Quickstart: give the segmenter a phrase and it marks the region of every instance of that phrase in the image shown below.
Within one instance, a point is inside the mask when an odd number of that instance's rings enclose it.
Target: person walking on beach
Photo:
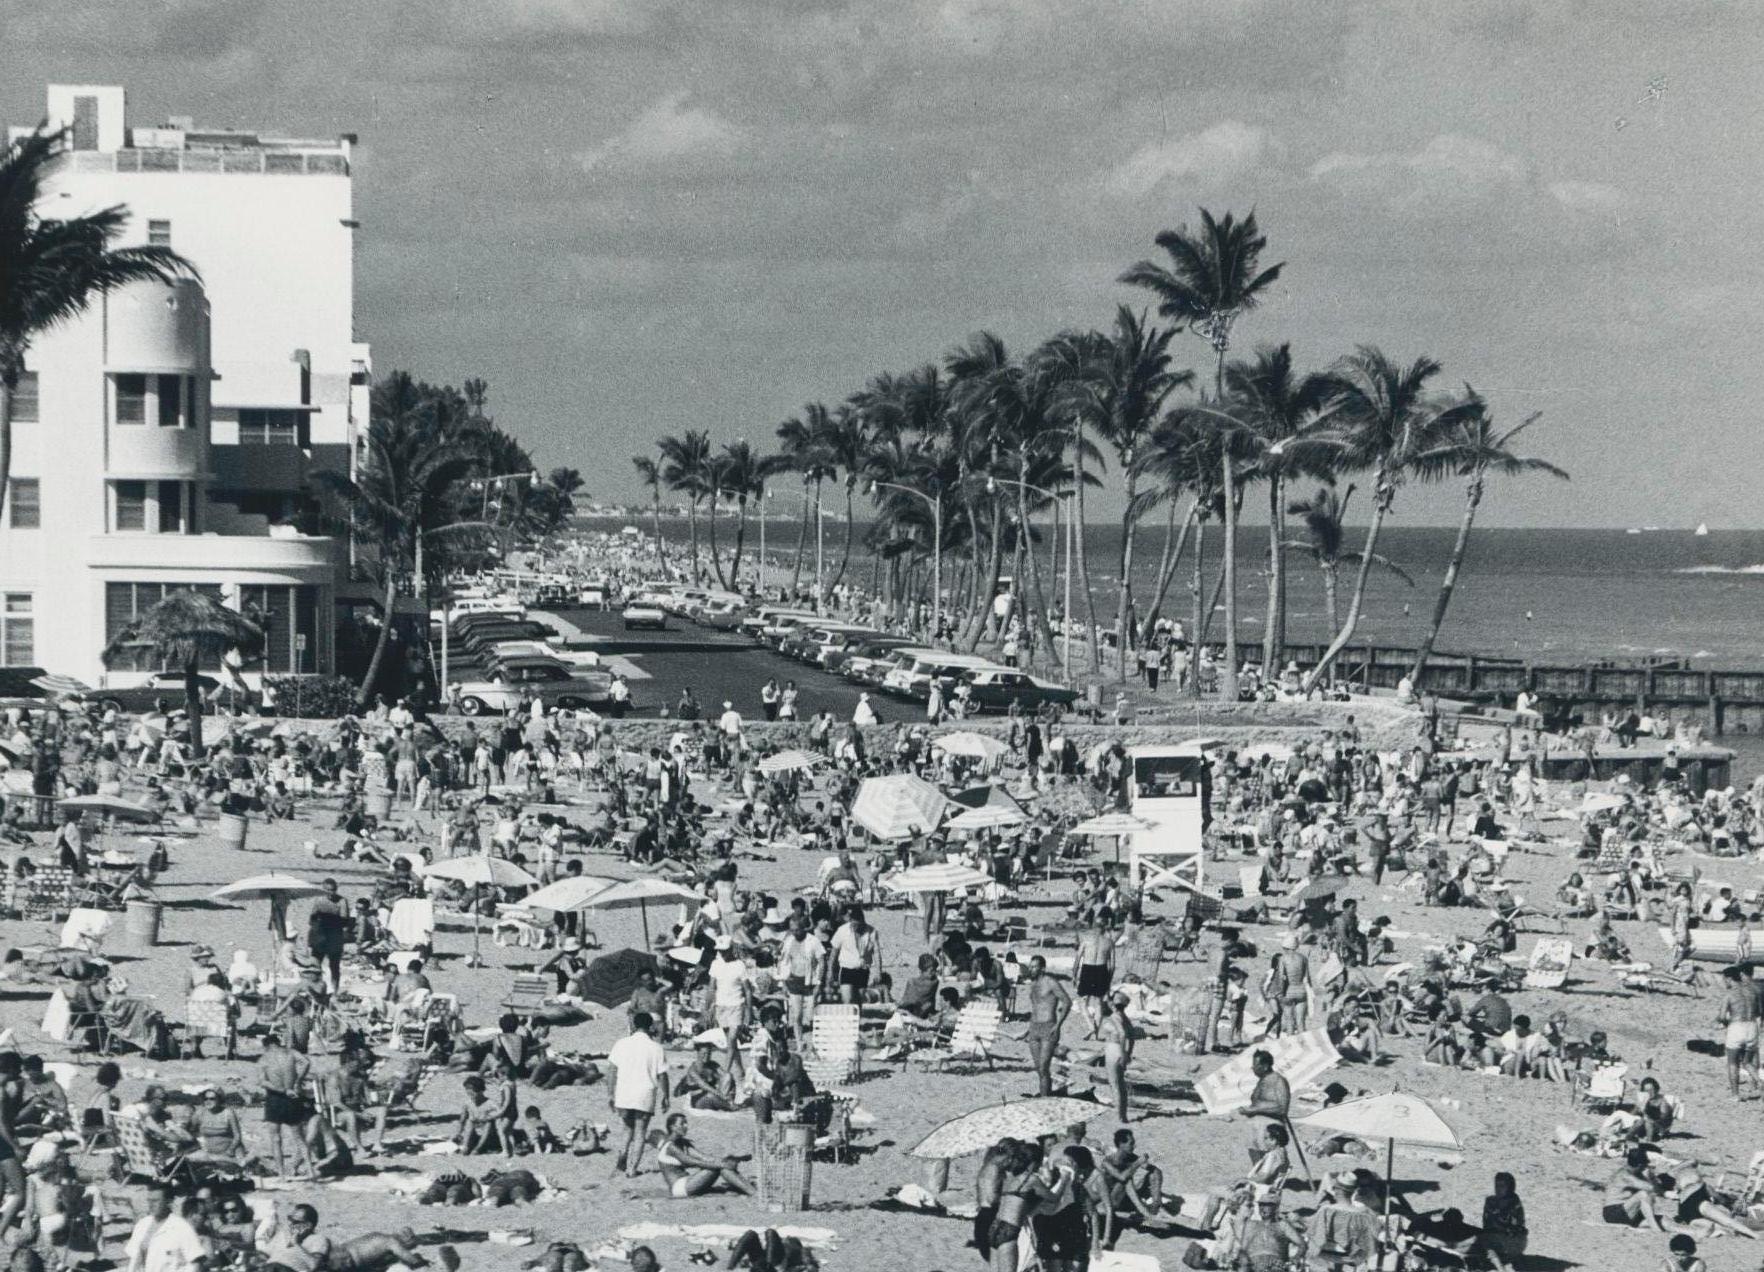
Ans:
[[[311,1159],[305,1144],[304,1128],[312,1113],[304,1094],[304,1086],[310,1073],[310,1061],[286,1047],[279,1033],[272,1031],[264,1039],[262,1056],[258,1066],[259,1080],[264,1096],[263,1111],[264,1121],[270,1128],[278,1178],[288,1179],[283,1146],[284,1130],[289,1131],[295,1148],[296,1178],[314,1178]]]
[[[1038,955],[1031,959],[1029,970],[1029,986],[1030,1021],[1026,1040],[1038,1082],[1038,1094],[1045,1097],[1053,1093],[1051,1069],[1064,1024],[1071,1011],[1072,999],[1063,987],[1046,974],[1046,959]]]
[[[658,1110],[664,1113],[669,1110],[670,1090],[666,1054],[653,1037],[654,1020],[647,1012],[637,1012],[632,1019],[632,1033],[613,1045],[605,1063],[611,1071],[609,1083],[609,1106],[625,1127],[625,1141],[613,1168],[631,1177],[637,1176],[650,1122]]]
[[[1111,988],[1114,966],[1115,934],[1106,918],[1099,915],[1095,924],[1084,931],[1079,940],[1076,956],[1078,970],[1077,993],[1090,1026],[1088,1037],[1095,1038],[1103,1016],[1103,1007]]]

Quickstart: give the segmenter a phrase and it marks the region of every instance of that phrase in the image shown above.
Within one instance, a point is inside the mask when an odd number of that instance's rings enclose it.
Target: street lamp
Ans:
[[[1073,517],[1068,514],[1067,521],[1061,662],[1066,674],[1070,675],[1072,612],[1071,586],[1072,582]],[[988,493],[992,493],[998,484],[1009,485],[1035,492],[1055,502],[1056,518],[1058,503],[1074,497],[1075,492],[1069,489],[1055,492],[1031,483],[1005,478],[996,478],[989,475],[986,480]]]
[[[941,489],[935,498],[921,490],[899,484],[872,480],[865,491],[872,495],[879,489],[891,489],[911,495],[924,501],[931,508],[934,524],[934,539],[932,553],[934,577],[933,584],[933,609],[931,629],[931,638],[933,642],[937,640],[941,625],[941,558],[942,538]]]

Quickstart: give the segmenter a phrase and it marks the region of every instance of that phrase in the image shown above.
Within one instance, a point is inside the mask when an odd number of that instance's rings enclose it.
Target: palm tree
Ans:
[[[1008,376],[1012,363],[1004,342],[993,333],[981,331],[945,356],[945,369],[951,380],[950,404],[943,417],[944,438],[958,460],[957,494],[969,526],[972,558],[970,626],[958,637],[971,653],[977,647],[990,622],[1002,572],[1004,539],[1003,502],[977,489],[973,477],[990,474],[1000,462],[993,398],[1001,378]],[[989,555],[982,575],[977,553],[983,541]],[[991,514],[982,534],[981,511]]]
[[[845,527],[842,557],[838,570],[826,590],[831,591],[841,584],[849,566],[854,528],[854,493],[860,478],[864,474],[870,441],[868,425],[860,405],[848,401],[830,414],[821,433],[823,448],[831,468],[842,475],[845,492]]]
[[[829,414],[823,403],[806,404],[801,415],[784,421],[775,432],[781,445],[781,460],[789,470],[801,473],[804,486],[802,511],[793,567],[791,591],[793,595],[798,592],[811,517],[808,485],[813,484],[813,517],[818,530],[821,508],[821,484],[835,473],[825,443]]]
[[[700,580],[699,546],[697,512],[699,503],[707,497],[711,497],[712,534],[714,543],[715,498],[710,487],[711,444],[708,431],[688,430],[679,436],[665,436],[657,443],[663,459],[663,477],[671,489],[686,496],[688,503],[690,552],[692,581],[696,584]]]
[[[632,461],[641,483],[651,491],[654,535],[658,560],[665,569],[666,560],[661,531],[660,512],[660,503],[663,478],[659,465],[654,458],[646,456],[633,456]]]
[[[1288,514],[1299,517],[1307,532],[1302,540],[1288,540],[1286,547],[1308,552],[1322,575],[1326,621],[1331,631],[1339,630],[1339,573],[1343,565],[1358,565],[1363,558],[1361,552],[1345,550],[1345,515],[1355,487],[1351,483],[1343,494],[1321,485],[1309,499],[1291,502],[1285,509]],[[1413,587],[1414,580],[1401,566],[1381,554],[1374,554],[1370,562]]]
[[[1567,481],[1570,475],[1559,467],[1541,459],[1518,456],[1512,450],[1513,440],[1540,417],[1535,413],[1505,433],[1497,430],[1484,401],[1466,384],[1464,401],[1468,415],[1453,427],[1440,446],[1415,458],[1414,469],[1422,475],[1459,475],[1465,482],[1465,505],[1453,550],[1440,586],[1428,632],[1410,669],[1410,680],[1419,689],[1423,671],[1443,625],[1466,552],[1471,529],[1490,473],[1514,477],[1540,472]]]
[[[1283,262],[1261,270],[1259,261],[1267,240],[1259,232],[1253,211],[1238,223],[1230,212],[1218,220],[1203,208],[1201,233],[1193,235],[1186,226],[1156,235],[1155,242],[1171,257],[1168,266],[1144,259],[1125,271],[1119,281],[1151,291],[1159,300],[1159,314],[1177,321],[1208,340],[1216,355],[1215,399],[1224,399],[1224,369],[1232,325],[1245,312],[1253,308],[1282,272]],[[1237,656],[1235,563],[1237,483],[1232,445],[1220,450],[1223,479],[1225,613],[1226,629],[1224,660],[1220,676],[1220,696],[1229,702],[1237,697]]]
[[[783,469],[779,456],[759,456],[744,439],[726,444],[713,462],[713,506],[718,495],[726,493],[734,497],[738,520],[733,556],[725,587],[738,589],[745,536],[745,514],[750,500],[762,496],[766,479]],[[712,557],[716,563],[713,520]],[[723,577],[718,565],[719,580]]]
[[[198,755],[203,753],[200,667],[204,662],[215,663],[234,648],[249,655],[260,648],[265,634],[258,622],[224,606],[213,596],[192,589],[171,592],[116,635],[102,654],[106,665],[136,655],[146,645],[160,665],[182,669],[192,750]]]
[[[1289,343],[1258,351],[1252,360],[1230,363],[1224,375],[1232,412],[1245,426],[1235,434],[1249,467],[1245,480],[1263,479],[1267,482],[1269,549],[1268,593],[1262,652],[1264,676],[1272,676],[1283,653],[1286,601],[1284,526],[1284,496],[1287,480],[1299,475],[1323,476],[1328,470],[1329,448],[1314,437],[1316,415],[1322,403],[1326,381],[1319,375],[1298,376],[1294,370]]]
[[[560,466],[551,469],[547,478],[547,484],[555,493],[560,518],[567,518],[575,515],[575,497],[585,491],[586,481],[580,471],[572,467]]]
[[[1179,408],[1168,413],[1155,430],[1141,464],[1141,475],[1158,481],[1158,498],[1168,506],[1166,537],[1156,577],[1156,585],[1145,617],[1155,623],[1187,546],[1189,535],[1194,532],[1197,568],[1203,554],[1205,523],[1213,509],[1218,484],[1216,451],[1221,435],[1208,420],[1198,416],[1195,408]],[[1184,493],[1191,497],[1178,531],[1176,514]],[[1197,616],[1193,637],[1198,641],[1200,624]],[[1197,584],[1195,615],[1200,614]]]
[[[1094,369],[1104,408],[1098,425],[1105,441],[1114,449],[1122,471],[1125,502],[1122,518],[1122,547],[1116,628],[1120,679],[1126,680],[1129,649],[1133,643],[1132,575],[1137,523],[1146,506],[1135,498],[1142,456],[1171,394],[1194,383],[1192,371],[1170,371],[1169,346],[1175,330],[1146,325],[1145,315],[1122,305],[1117,308],[1116,322],[1104,361]]]
[[[1085,488],[1095,481],[1084,465],[1089,462],[1103,468],[1102,452],[1084,435],[1087,421],[1099,430],[1107,412],[1100,387],[1091,371],[1107,362],[1112,343],[1102,332],[1062,332],[1042,347],[1041,356],[1059,364],[1061,371],[1061,405],[1069,421],[1073,437],[1075,554],[1085,603],[1092,674],[1101,673],[1100,637],[1088,566],[1085,535]],[[1072,622],[1075,616],[1065,615],[1065,622]]]
[[[483,532],[488,528],[483,520],[465,520],[460,517],[459,484],[481,469],[484,457],[475,443],[481,439],[477,432],[453,433],[439,426],[433,413],[422,408],[398,414],[381,414],[372,419],[364,438],[364,453],[354,476],[327,470],[313,474],[316,481],[342,504],[360,541],[375,547],[384,595],[382,622],[373,654],[358,693],[358,704],[365,707],[371,700],[389,642],[400,578],[413,573],[418,588],[443,567],[436,551],[452,539]]]
[[[1340,447],[1344,467],[1373,469],[1374,503],[1348,612],[1321,659],[1306,678],[1305,689],[1309,693],[1352,638],[1363,607],[1365,590],[1383,523],[1393,506],[1396,492],[1416,461],[1481,409],[1479,404],[1466,401],[1445,401],[1426,398],[1426,387],[1441,368],[1432,358],[1422,357],[1406,368],[1392,362],[1378,348],[1363,346],[1327,377],[1327,403],[1321,423]]]
[[[39,129],[8,144],[0,155],[0,517],[4,516],[10,480],[14,399],[24,374],[26,353],[36,337],[83,314],[97,296],[112,288],[144,280],[169,283],[181,277],[198,277],[194,266],[166,246],[111,247],[130,221],[128,208],[118,205],[68,219],[47,219],[38,214],[50,173],[66,145],[67,132]]]

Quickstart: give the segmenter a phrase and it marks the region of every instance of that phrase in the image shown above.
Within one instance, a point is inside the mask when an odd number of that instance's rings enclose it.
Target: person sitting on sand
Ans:
[[[512,1145],[503,1132],[500,1101],[489,1096],[484,1078],[473,1074],[464,1080],[465,1102],[460,1115],[455,1136],[462,1154],[487,1152],[498,1149],[512,1156]]]
[[[1659,1213],[1659,1204],[1662,1190],[1650,1172],[1650,1155],[1647,1150],[1638,1146],[1627,1151],[1624,1164],[1604,1186],[1611,1199],[1603,1205],[1601,1214],[1605,1223],[1631,1227],[1647,1227],[1662,1233],[1667,1231]]]
[[[1163,1173],[1148,1156],[1139,1153],[1134,1132],[1124,1126],[1114,1133],[1112,1149],[1097,1159],[1097,1176],[1107,1191],[1106,1228],[1102,1245],[1106,1249],[1112,1248],[1122,1216],[1153,1222],[1163,1221]]]
[[[700,1155],[687,1135],[688,1119],[684,1112],[676,1112],[668,1116],[662,1141],[657,1147],[657,1161],[672,1198],[684,1198],[698,1196],[711,1192],[720,1184],[739,1194],[751,1197],[756,1189],[740,1173],[734,1157],[714,1159]]]
[[[1675,1103],[1663,1094],[1658,1080],[1650,1075],[1640,1082],[1640,1096],[1637,1111],[1643,1122],[1645,1139],[1657,1143],[1669,1135],[1677,1114]]]

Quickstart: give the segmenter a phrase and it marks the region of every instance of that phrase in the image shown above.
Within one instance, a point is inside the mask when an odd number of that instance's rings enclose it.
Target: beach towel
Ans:
[[[59,946],[66,949],[81,949],[94,954],[100,951],[116,917],[111,912],[88,908],[74,908],[60,931]]]
[[[397,943],[407,948],[429,944],[436,926],[433,903],[429,899],[406,898],[400,900],[393,905],[388,926]]]
[[[71,1012],[69,1002],[60,990],[56,990],[51,995],[39,1029],[47,1037],[63,1043],[68,1041],[71,1022]]]
[[[623,1240],[645,1243],[671,1238],[716,1248],[724,1248],[755,1225],[705,1224],[667,1224],[644,1222],[621,1228],[618,1235]],[[831,1229],[788,1225],[772,1225],[781,1237],[798,1239],[804,1246],[817,1250],[832,1250],[837,1248],[838,1234]]]

